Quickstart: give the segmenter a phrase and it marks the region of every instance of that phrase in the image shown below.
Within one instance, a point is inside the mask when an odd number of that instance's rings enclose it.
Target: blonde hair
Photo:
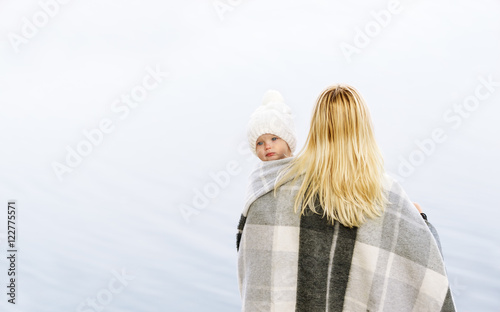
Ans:
[[[335,219],[348,228],[357,227],[364,223],[367,217],[373,218],[381,215],[387,202],[383,189],[383,158],[374,137],[372,124],[368,109],[363,99],[356,89],[347,85],[334,85],[322,92],[318,99],[314,109],[309,133],[305,145],[288,167],[280,175],[275,186],[275,190],[293,177],[293,184],[300,176],[304,177],[294,203],[295,213],[300,207],[302,216],[306,211],[307,207],[315,213],[320,214],[316,209],[315,202],[318,198],[324,216],[333,223]]]

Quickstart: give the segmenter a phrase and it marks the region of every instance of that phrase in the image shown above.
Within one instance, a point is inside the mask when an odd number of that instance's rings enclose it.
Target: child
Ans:
[[[250,177],[250,181],[252,181],[252,177],[260,172],[263,168],[278,167],[280,162],[268,162],[274,160],[282,160],[293,156],[296,146],[296,133],[291,110],[284,102],[282,95],[277,90],[269,90],[264,95],[262,105],[257,108],[252,114],[248,123],[247,137],[250,149],[262,162],[257,165]],[[236,241],[236,247],[239,248],[242,231],[245,224],[246,216],[246,212],[249,207],[245,205],[238,227],[238,231]],[[254,192],[251,183],[248,190],[246,203],[251,202],[251,194]],[[269,187],[264,178],[258,179],[265,187]],[[283,161],[285,162],[291,160],[291,158]]]
[[[291,157],[296,147],[296,135],[293,118],[291,114],[291,109],[284,103],[284,99],[278,91],[274,90],[270,90],[265,93],[262,105],[256,109],[250,118],[247,134],[250,148],[253,152],[260,160],[265,161],[277,160]]]

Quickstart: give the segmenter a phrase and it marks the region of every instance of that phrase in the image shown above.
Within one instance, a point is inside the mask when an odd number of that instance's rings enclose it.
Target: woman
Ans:
[[[239,226],[238,253],[239,282],[243,311],[455,311],[443,260],[437,243],[427,225],[399,185],[384,173],[382,156],[376,144],[368,110],[363,99],[352,86],[336,85],[327,89],[319,96],[314,110],[309,134],[305,146],[296,157],[261,163],[252,174],[247,200]]]

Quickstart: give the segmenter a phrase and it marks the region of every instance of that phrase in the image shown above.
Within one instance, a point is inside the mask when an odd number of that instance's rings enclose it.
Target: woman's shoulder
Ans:
[[[382,184],[385,194],[387,201],[386,209],[393,210],[395,209],[406,215],[407,214],[414,216],[418,215],[421,218],[417,212],[417,210],[414,206],[409,197],[399,182],[388,174],[384,172]]]
[[[399,185],[396,179],[395,179],[386,172],[384,172],[382,176],[382,183],[383,189],[387,191],[391,190],[393,186],[398,185]]]

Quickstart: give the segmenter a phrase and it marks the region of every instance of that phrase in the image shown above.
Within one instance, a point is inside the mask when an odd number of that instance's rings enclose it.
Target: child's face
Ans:
[[[284,140],[277,136],[272,134],[263,134],[257,139],[256,146],[256,151],[257,155],[262,161],[266,161],[282,159],[291,156],[291,152],[289,146]]]

